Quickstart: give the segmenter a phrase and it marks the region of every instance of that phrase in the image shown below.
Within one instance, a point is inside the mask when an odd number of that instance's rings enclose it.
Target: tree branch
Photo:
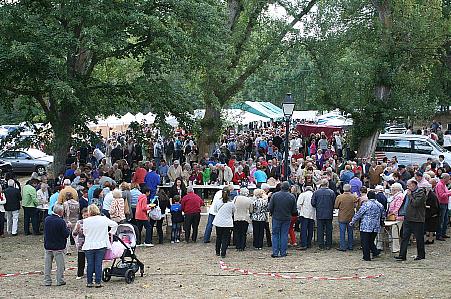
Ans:
[[[264,62],[274,51],[276,47],[283,39],[286,35],[304,16],[308,14],[314,5],[316,4],[317,0],[310,0],[309,2],[302,10],[286,27],[286,28],[275,37],[273,41],[264,48],[258,56],[241,74],[233,83],[233,84],[228,87],[223,94],[216,95],[221,99],[221,103],[225,101],[230,97],[239,89],[243,86],[245,82]]]
[[[238,21],[240,16],[243,9],[243,5],[241,1],[239,0],[229,0],[227,1],[228,13],[229,11],[228,27],[230,31],[233,31]]]
[[[235,52],[233,57],[228,68],[229,70],[237,66],[241,58],[241,56],[244,50],[244,46],[248,41],[253,29],[257,22],[258,17],[263,9],[266,3],[265,1],[259,1],[257,6],[256,4],[253,9],[248,18],[248,21],[244,32],[241,37],[236,44],[235,48]]]

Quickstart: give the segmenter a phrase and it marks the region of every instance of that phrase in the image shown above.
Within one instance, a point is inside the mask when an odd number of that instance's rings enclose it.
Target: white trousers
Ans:
[[[10,234],[17,234],[18,227],[19,211],[20,210],[15,210],[17,211],[5,211],[7,222],[7,233]]]

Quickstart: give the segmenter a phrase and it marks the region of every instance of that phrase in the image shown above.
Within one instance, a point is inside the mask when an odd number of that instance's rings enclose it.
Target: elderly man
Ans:
[[[44,233],[45,263],[44,274],[44,280],[45,286],[51,286],[52,282],[51,274],[53,259],[55,259],[57,267],[57,271],[56,278],[57,286],[61,286],[67,284],[64,280],[64,272],[65,268],[64,253],[66,246],[67,239],[70,234],[70,221],[66,224],[63,219],[64,209],[61,204],[56,204],[53,209],[53,214],[45,218]]]
[[[179,160],[176,160],[172,163],[174,164],[170,166],[167,173],[169,178],[170,182],[175,182],[175,181],[177,178],[182,176],[182,168],[180,165],[180,164]]]
[[[318,232],[318,238],[319,248],[329,250],[332,244],[332,226],[333,212],[335,200],[335,193],[327,187],[329,184],[326,178],[320,181],[320,188],[314,192],[311,202],[312,206],[316,208],[316,213]],[[324,233],[326,236],[326,242],[324,239]]]
[[[426,196],[424,188],[419,188],[418,183],[415,179],[410,179],[407,184],[408,190],[404,200],[405,210],[405,215],[403,225],[403,231],[399,256],[394,257],[399,261],[406,261],[407,248],[411,234],[414,234],[417,242],[417,256],[414,260],[420,260],[425,259],[424,234],[425,211],[426,201]]]
[[[436,239],[441,241],[445,241],[445,238],[450,238],[446,234],[448,223],[448,210],[449,196],[451,196],[451,191],[448,190],[447,186],[450,181],[450,175],[447,173],[443,173],[440,182],[436,186],[435,191],[439,202],[440,208],[439,220],[439,224],[436,235]]]
[[[339,210],[338,215],[338,219],[340,231],[340,241],[338,250],[340,251],[353,250],[353,228],[349,226],[349,222],[350,223],[355,212],[355,207],[358,202],[358,197],[351,192],[351,185],[346,183],[343,187],[343,194],[337,196],[334,207]],[[347,232],[347,243],[345,240],[346,230]]]
[[[192,241],[195,242],[197,241],[198,229],[200,218],[201,208],[204,204],[203,200],[198,195],[194,193],[194,190],[192,186],[188,186],[187,191],[187,195],[184,196],[181,201],[182,210],[185,215],[184,227],[185,231],[185,240],[188,244],[190,240],[191,231],[191,227],[193,231],[191,238]]]
[[[71,182],[69,179],[65,179],[63,183],[63,188],[59,194],[58,199],[58,203],[62,204],[65,200],[66,193],[71,193],[73,199],[78,200],[78,192],[71,186]]]
[[[272,253],[271,257],[275,258],[278,257],[284,257],[287,255],[288,237],[288,233],[292,215],[297,213],[296,199],[295,199],[294,195],[289,192],[290,184],[286,181],[281,184],[281,191],[277,192],[273,194],[269,203],[269,210],[272,216],[272,226],[273,230],[272,235]]]
[[[18,223],[20,208],[20,203],[22,199],[21,193],[19,189],[15,188],[15,182],[12,178],[7,181],[8,187],[4,191],[6,202],[4,206],[7,222],[7,233],[17,237]]]

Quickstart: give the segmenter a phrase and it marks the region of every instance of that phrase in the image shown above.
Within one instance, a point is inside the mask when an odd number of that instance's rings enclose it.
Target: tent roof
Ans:
[[[318,111],[316,110],[308,110],[304,111],[294,111],[292,117],[292,119],[297,119],[301,120],[314,121],[317,117]]]
[[[232,105],[232,108],[244,110],[263,117],[273,119],[278,119],[283,118],[283,113],[282,109],[269,102],[262,102],[244,101],[246,102],[238,103]]]

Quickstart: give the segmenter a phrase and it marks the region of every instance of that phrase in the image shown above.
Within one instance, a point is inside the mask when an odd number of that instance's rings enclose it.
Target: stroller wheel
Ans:
[[[111,269],[109,268],[105,268],[103,271],[102,275],[102,279],[104,282],[108,282],[111,278]]]
[[[135,277],[135,273],[132,269],[128,269],[125,273],[125,280],[127,284],[129,284],[133,282]]]

